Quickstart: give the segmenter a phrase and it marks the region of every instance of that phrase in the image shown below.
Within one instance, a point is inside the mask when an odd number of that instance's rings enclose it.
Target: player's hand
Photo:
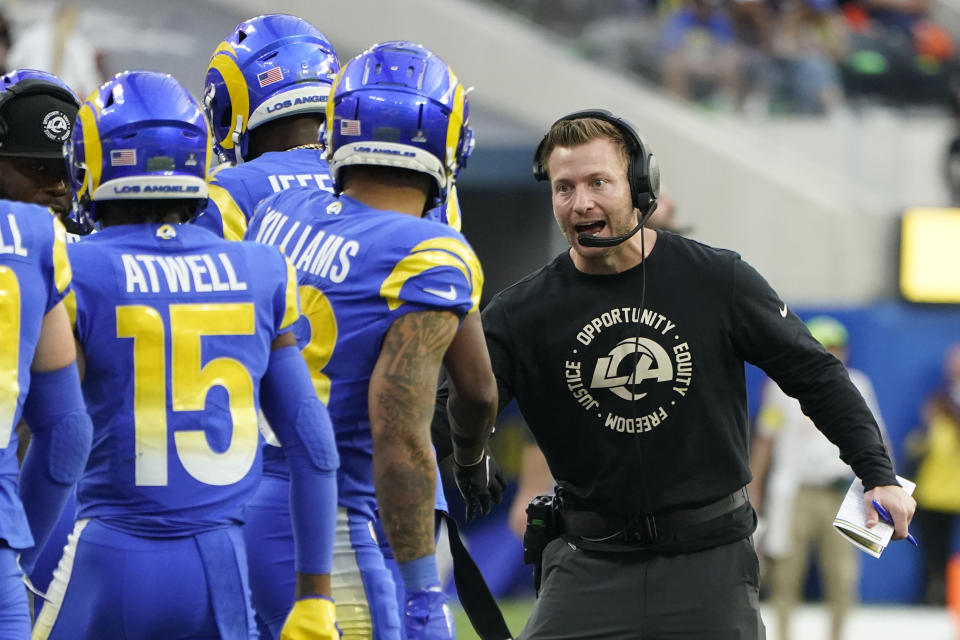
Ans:
[[[339,640],[342,634],[336,623],[335,606],[333,600],[322,596],[309,596],[297,600],[287,618],[281,631],[280,640]]]
[[[409,593],[404,608],[404,624],[407,640],[454,640],[456,636],[452,614],[447,603],[447,597],[438,584],[426,589]]]
[[[485,450],[478,462],[468,465],[462,465],[454,460],[454,471],[456,483],[466,503],[466,521],[470,522],[479,513],[484,515],[488,514],[493,506],[501,501],[506,485],[506,480],[496,460]]]

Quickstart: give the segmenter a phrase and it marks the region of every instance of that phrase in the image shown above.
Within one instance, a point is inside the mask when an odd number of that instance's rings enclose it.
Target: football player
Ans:
[[[78,490],[78,519],[33,632],[33,638],[181,637],[246,639],[256,634],[248,593],[246,559],[240,526],[241,509],[260,479],[260,441],[256,418],[260,407],[274,423],[290,468],[290,506],[296,537],[296,600],[284,627],[284,638],[336,638],[330,580],[338,460],[327,411],[317,399],[290,328],[299,315],[295,272],[276,250],[251,244],[227,242],[199,227],[184,224],[205,201],[211,141],[201,106],[169,75],[135,70],[116,75],[81,105],[68,152],[68,171],[78,208],[100,225],[100,232],[69,247],[75,273],[72,303],[75,333],[85,365],[83,388],[94,425],[94,445]]]
[[[334,565],[338,616],[346,638],[450,638],[454,633],[437,572],[434,543],[434,500],[436,465],[429,429],[438,373],[455,338],[465,340],[474,334],[457,330],[466,317],[479,330],[476,311],[482,287],[482,271],[475,254],[461,234],[448,225],[420,218],[447,199],[456,175],[472,148],[466,92],[448,66],[428,49],[410,42],[389,42],[374,46],[345,65],[328,99],[326,149],[339,198],[318,190],[298,189],[278,193],[259,204],[246,237],[280,247],[296,266],[305,316],[296,330],[319,395],[329,404],[342,463],[339,480],[340,509]],[[496,407],[496,391],[485,348],[473,362],[453,362],[447,372],[460,384],[470,378],[481,391],[473,410],[458,413],[467,448],[455,447],[458,458],[486,469],[484,447]],[[404,598],[402,632],[390,575],[374,530],[381,521],[403,583]]]
[[[255,206],[267,196],[291,187],[308,187],[332,191],[332,182],[322,145],[322,132],[329,89],[340,67],[336,52],[325,36],[309,22],[293,15],[269,14],[252,18],[238,25],[230,35],[217,46],[209,63],[205,80],[204,107],[214,133],[216,149],[224,165],[211,174],[208,203],[195,222],[228,239],[235,240],[242,238]],[[454,188],[446,201],[426,215],[460,229],[460,212]]]
[[[30,617],[16,556],[17,551],[40,547],[51,531],[86,462],[91,447],[92,427],[84,406],[76,364],[76,352],[63,299],[72,279],[66,251],[64,227],[44,207],[4,200],[0,202],[0,384],[0,638],[28,638],[30,631]],[[13,429],[22,415],[29,424],[33,439],[18,482],[17,436]],[[29,571],[32,559],[22,558],[23,569]]]
[[[62,146],[70,137],[72,126],[80,103],[75,93],[57,76],[48,72],[30,69],[17,69],[0,77],[0,198],[43,205],[53,211],[72,234],[83,234],[82,230],[70,216],[71,200],[63,158]]]
[[[320,141],[328,93],[340,66],[334,49],[324,35],[311,24],[293,15],[271,14],[256,17],[239,24],[227,38],[217,46],[208,66],[205,83],[204,106],[214,134],[216,148],[224,161],[231,163],[214,172],[210,179],[208,203],[195,222],[227,239],[238,240],[242,238],[256,204],[272,193],[295,186],[332,190],[332,184]]]
[[[67,230],[66,242],[76,242],[85,232],[71,215],[71,201],[62,149],[64,143],[68,140],[80,102],[72,90],[55,74],[33,69],[17,69],[0,77],[0,198],[41,205],[57,216]],[[46,589],[72,526],[75,504],[72,493],[62,511],[62,516],[47,538],[46,549],[35,548],[25,551],[20,565],[27,570],[32,585],[42,591]],[[18,457],[22,460],[30,440],[30,432],[22,419],[16,428]],[[44,602],[37,597],[33,606],[38,607]]]

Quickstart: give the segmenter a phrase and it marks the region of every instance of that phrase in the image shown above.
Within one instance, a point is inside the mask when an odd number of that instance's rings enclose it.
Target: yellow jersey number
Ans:
[[[330,360],[337,340],[338,330],[335,314],[328,298],[317,287],[302,285],[298,288],[301,305],[301,313],[308,319],[311,331],[310,340],[301,351],[310,371],[312,382],[319,398],[326,406],[329,402],[331,385],[329,377],[322,372]]]
[[[16,273],[8,267],[0,266],[0,341],[0,449],[6,448],[9,444],[19,395],[19,357],[21,305],[20,288]]]
[[[253,335],[255,330],[255,313],[253,303],[222,303],[218,304],[171,304],[169,308],[171,345],[171,359],[168,377],[165,359],[165,329],[162,315],[154,308],[143,304],[116,307],[117,337],[133,339],[134,362],[135,481],[138,486],[163,486],[167,484],[168,462],[167,404],[166,379],[171,380],[172,411],[201,411],[205,409],[206,397],[212,386],[221,385],[228,393],[234,433],[227,451],[219,453],[210,448],[204,430],[179,430],[174,433],[175,451],[185,470],[202,483],[221,486],[235,483],[246,475],[255,460],[258,446],[258,433],[253,381],[245,366],[235,358],[219,357],[201,365],[201,340],[203,336],[230,335]]]

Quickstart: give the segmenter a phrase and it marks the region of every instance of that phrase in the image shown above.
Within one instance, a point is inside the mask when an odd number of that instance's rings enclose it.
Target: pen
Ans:
[[[873,500],[872,502],[881,519],[890,524],[893,524],[893,520],[889,512],[877,501]],[[906,539],[915,546],[918,546],[917,541],[913,535],[908,533]]]

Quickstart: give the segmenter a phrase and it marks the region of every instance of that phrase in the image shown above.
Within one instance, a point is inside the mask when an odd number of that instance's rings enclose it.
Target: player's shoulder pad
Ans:
[[[477,256],[463,235],[441,222],[406,217],[384,230],[392,239],[383,255],[392,262],[391,269],[381,285],[380,294],[392,311],[406,303],[433,308],[449,309],[464,315],[478,308],[483,282],[483,273]]]

